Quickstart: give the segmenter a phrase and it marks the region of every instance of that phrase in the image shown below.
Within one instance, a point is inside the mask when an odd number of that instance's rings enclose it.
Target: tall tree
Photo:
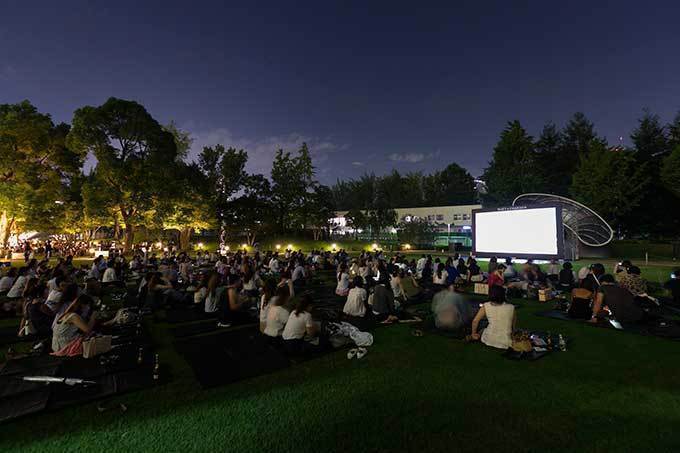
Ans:
[[[41,113],[27,101],[16,104],[0,104],[0,247],[5,247],[11,233],[16,231],[20,226],[28,228],[38,228],[53,231],[68,215],[68,209],[73,206],[70,202],[72,193],[70,187],[74,179],[79,176],[86,153],[67,147],[65,139],[70,127],[64,124],[55,125],[49,115]]]
[[[367,220],[368,224],[371,228],[371,237],[376,239],[385,228],[396,226],[397,222],[397,215],[395,210],[391,208],[382,206],[379,206],[374,209],[369,210],[367,213]]]
[[[590,150],[594,145],[603,143],[602,139],[597,136],[593,123],[581,112],[576,112],[566,125],[561,134],[561,145],[550,168],[551,170],[549,186],[554,194],[568,196],[572,181],[572,177],[578,166],[581,158],[587,156]]]
[[[632,152],[610,150],[607,146],[599,141],[594,141],[590,146],[590,152],[581,158],[578,168],[573,177],[571,192],[574,199],[590,207],[615,226],[620,227],[625,216],[639,206],[649,179],[644,170],[637,165]]]
[[[498,206],[511,204],[515,197],[523,193],[535,191],[541,185],[540,174],[537,170],[533,140],[518,121],[511,121],[501,134],[500,140],[494,149],[492,160],[486,169],[483,178],[486,182],[487,192],[484,197],[489,204]]]
[[[562,195],[566,195],[571,182],[572,174],[572,162],[567,162],[567,160],[561,158],[563,144],[563,136],[554,123],[547,123],[544,127],[535,145],[537,170],[541,173],[542,188],[538,189],[541,192]]]
[[[330,221],[335,215],[335,206],[331,195],[331,191],[329,187],[320,184],[315,186],[313,192],[310,194],[306,208],[307,213],[306,218],[306,227],[311,228],[313,232],[314,240],[319,240],[329,233],[330,227]]]
[[[105,206],[118,212],[125,227],[125,249],[129,250],[133,244],[135,226],[143,222],[154,221],[158,223],[163,213],[155,210],[168,194],[167,188],[174,170],[173,165],[177,159],[177,150],[172,133],[167,131],[137,102],[111,98],[99,107],[86,106],[76,110],[67,142],[70,148],[82,154],[91,152],[98,161],[93,176],[95,185],[90,185],[91,190],[99,191],[99,200]]]
[[[676,196],[680,198],[680,143],[674,149],[664,160],[661,171],[661,180],[665,187]]]
[[[355,208],[350,210],[345,214],[345,218],[348,227],[352,228],[354,231],[355,241],[358,237],[358,229],[365,229],[369,227],[368,219],[365,213],[360,209]]]
[[[676,150],[676,147],[680,146],[680,112],[678,112],[671,123],[667,125],[668,134],[667,138],[668,142],[668,147],[670,151]]]
[[[176,169],[176,175],[173,179],[171,194],[158,209],[168,213],[164,216],[163,229],[176,229],[178,233],[178,242],[180,250],[185,251],[189,249],[190,242],[194,231],[213,228],[217,226],[215,213],[211,201],[210,193],[211,187],[208,186],[199,166],[195,163],[187,164],[183,162],[179,162]]]
[[[312,164],[311,157],[307,144],[303,143],[296,156],[292,156],[288,151],[284,153],[282,149],[276,153],[271,172],[271,177],[273,193],[273,200],[276,210],[277,229],[281,232],[301,226],[301,212],[308,200],[310,188],[314,186],[314,168]]]
[[[451,163],[443,170],[434,173],[422,179],[423,180],[425,204],[429,206],[463,205],[473,203],[475,199],[476,195],[474,179],[466,170],[457,164]]]
[[[230,199],[242,189],[248,177],[245,168],[248,158],[247,153],[243,150],[237,150],[233,148],[226,149],[223,145],[219,144],[213,147],[204,147],[198,158],[198,164],[204,176],[209,196],[210,205],[215,217],[215,223],[220,229],[220,241],[224,240],[226,224],[230,215],[232,217]]]
[[[233,236],[245,236],[246,241],[250,246],[254,245],[258,237],[272,229],[271,219],[273,211],[272,204],[272,191],[270,183],[263,175],[255,174],[246,177],[239,195],[228,202],[228,207],[225,212],[224,223],[226,229]]]
[[[659,116],[651,113],[645,110],[642,118],[638,120],[638,126],[631,135],[631,139],[634,145],[636,153],[636,159],[640,164],[649,163],[658,168],[662,158],[670,151],[665,129],[661,123]]]
[[[638,165],[649,177],[651,183],[647,185],[638,209],[625,220],[630,232],[639,235],[653,235],[659,237],[671,235],[675,232],[680,221],[680,216],[676,210],[670,210],[666,207],[675,202],[675,198],[669,190],[661,183],[660,176],[663,159],[670,153],[670,146],[666,131],[658,116],[645,110],[642,117],[638,120],[638,126],[631,134],[631,139],[634,145],[635,159]]]

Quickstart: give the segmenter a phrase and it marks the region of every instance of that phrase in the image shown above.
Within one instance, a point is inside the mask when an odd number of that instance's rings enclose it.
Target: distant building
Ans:
[[[419,220],[424,220],[435,226],[439,235],[435,243],[450,242],[460,242],[467,246],[471,243],[472,210],[482,208],[481,204],[469,205],[425,207],[395,208],[397,216],[397,223],[408,222]],[[333,229],[333,234],[340,235],[361,234],[365,233],[359,228],[356,233],[353,228],[347,224],[345,216],[348,211],[336,211],[334,218],[330,219]],[[391,232],[396,234],[396,227]]]

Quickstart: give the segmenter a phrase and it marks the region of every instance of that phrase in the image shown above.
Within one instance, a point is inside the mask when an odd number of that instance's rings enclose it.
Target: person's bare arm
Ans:
[[[229,290],[227,295],[228,299],[228,302],[231,310],[239,310],[243,304],[244,302],[240,300],[237,293],[234,289],[230,289],[232,290]]]
[[[594,300],[592,311],[592,316],[589,322],[597,322],[597,318],[596,317],[602,308],[604,300],[604,296],[602,293],[598,292]]]
[[[78,314],[74,314],[68,322],[75,325],[81,331],[86,334],[90,333],[94,324],[94,316],[91,318],[89,323],[85,323],[85,322]]]
[[[476,340],[480,340],[480,336],[477,332],[478,325],[480,321],[486,317],[485,309],[484,306],[482,306],[475,317],[472,322],[472,332],[471,337]]]

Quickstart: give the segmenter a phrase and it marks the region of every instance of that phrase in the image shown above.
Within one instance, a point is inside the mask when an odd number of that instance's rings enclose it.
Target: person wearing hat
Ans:
[[[562,268],[558,275],[558,284],[560,288],[569,290],[575,287],[577,278],[573,270],[572,262],[568,262],[563,263]]]

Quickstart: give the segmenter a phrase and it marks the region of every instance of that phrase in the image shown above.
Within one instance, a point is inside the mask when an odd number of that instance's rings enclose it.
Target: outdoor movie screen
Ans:
[[[483,257],[495,256],[499,257],[532,258],[541,259],[562,258],[564,241],[561,208],[557,207],[526,207],[522,208],[503,208],[495,210],[483,209],[473,211],[473,251],[476,256]]]

